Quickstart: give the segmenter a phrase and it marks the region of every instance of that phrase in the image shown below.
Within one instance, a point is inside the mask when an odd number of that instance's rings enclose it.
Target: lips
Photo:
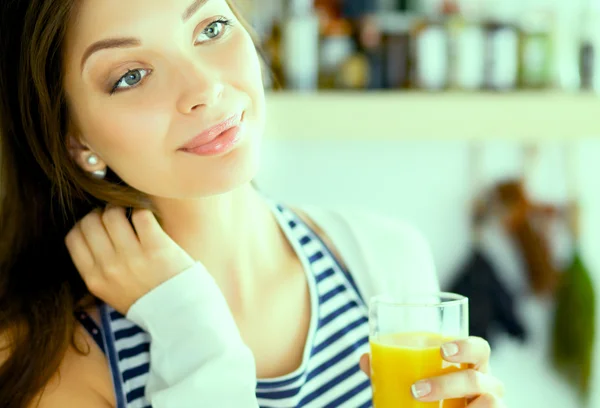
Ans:
[[[239,113],[229,117],[225,120],[205,130],[185,144],[178,150],[188,151],[192,151],[207,145],[209,144],[222,135],[233,128],[240,126],[242,115],[243,114]]]

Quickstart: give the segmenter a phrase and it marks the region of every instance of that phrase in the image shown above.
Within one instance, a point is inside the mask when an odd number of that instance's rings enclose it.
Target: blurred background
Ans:
[[[488,338],[493,347],[493,370],[507,385],[506,405],[512,408],[563,408],[600,407],[600,336],[597,336],[600,275],[600,0],[243,0],[241,6],[259,34],[270,73],[266,75],[268,118],[263,166],[256,182],[266,193],[290,203],[370,210],[406,219],[420,229],[431,245],[443,288],[465,294],[471,298],[470,333]]]

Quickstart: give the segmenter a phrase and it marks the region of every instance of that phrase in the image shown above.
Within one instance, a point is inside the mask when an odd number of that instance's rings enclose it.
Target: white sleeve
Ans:
[[[362,233],[358,238],[363,246],[369,251],[368,257],[372,270],[377,272],[376,276],[371,276],[372,279],[379,279],[383,281],[379,284],[394,294],[432,293],[439,292],[440,286],[433,256],[429,245],[422,234],[412,225],[400,219],[391,217],[375,215],[365,215],[362,221],[364,225]]]
[[[127,313],[127,318],[147,331],[151,336],[149,377],[146,389],[146,397],[154,408],[166,408],[229,407],[242,408],[258,406],[255,394],[256,384],[256,372],[254,359],[251,351],[243,342],[225,299],[213,279],[202,265],[199,263],[159,286],[136,302]]]
[[[323,231],[328,236],[348,267],[366,301],[375,295],[384,294],[396,295],[427,292],[429,293],[438,292],[440,286],[431,250],[427,242],[419,231],[408,223],[397,218],[361,211],[331,211],[313,207],[303,209]]]

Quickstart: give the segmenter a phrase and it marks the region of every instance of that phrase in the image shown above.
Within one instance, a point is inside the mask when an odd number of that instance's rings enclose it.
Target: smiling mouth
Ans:
[[[231,116],[226,120],[206,130],[179,150],[186,153],[198,156],[216,156],[225,154],[232,150],[240,141],[244,133],[244,113]]]
[[[231,116],[227,119],[205,130],[200,134],[180,148],[180,150],[187,151],[195,150],[203,146],[206,146],[232,129],[240,126],[242,119],[242,114],[236,114]]]

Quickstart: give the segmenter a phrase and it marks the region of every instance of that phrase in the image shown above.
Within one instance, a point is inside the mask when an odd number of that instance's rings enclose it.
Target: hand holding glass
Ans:
[[[468,368],[467,365],[454,364],[443,360],[440,347],[445,343],[468,337],[468,299],[460,295],[447,293],[411,295],[393,297],[389,296],[377,296],[372,299],[369,310],[371,357],[371,374],[374,408],[465,408],[468,402],[464,398],[431,403],[418,401],[411,395],[411,386],[418,381]]]

